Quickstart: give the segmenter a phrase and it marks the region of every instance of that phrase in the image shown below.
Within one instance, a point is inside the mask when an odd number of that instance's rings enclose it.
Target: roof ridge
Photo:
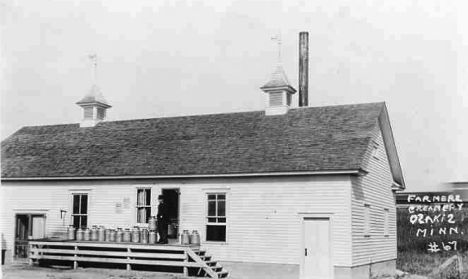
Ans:
[[[174,118],[172,119],[181,118],[198,117],[209,116],[218,115],[216,116],[227,115],[239,114],[252,113],[261,113],[265,110],[254,110],[252,111],[246,111],[226,112],[210,113],[202,114],[180,115],[167,116],[151,117],[143,118],[127,119],[111,120],[107,120],[100,122],[97,126],[101,124],[110,123],[124,122],[139,121],[151,120],[156,119],[161,119]],[[378,104],[385,105],[384,101],[380,102],[359,103],[349,104],[342,104],[334,105],[318,106],[296,107],[289,108],[293,111],[296,110],[300,110],[316,108],[321,108],[344,107],[348,106],[371,105],[376,105]],[[50,127],[79,125],[79,122],[73,122],[71,123],[50,124],[40,125],[30,125],[22,126],[18,131],[24,128],[45,127]]]

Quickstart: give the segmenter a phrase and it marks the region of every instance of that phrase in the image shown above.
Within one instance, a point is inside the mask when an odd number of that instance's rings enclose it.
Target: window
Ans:
[[[384,236],[389,236],[389,209],[384,209]]]
[[[283,103],[283,97],[282,92],[272,92],[274,93],[270,93],[269,104],[272,107],[277,106],[281,106]]]
[[[85,107],[84,110],[84,119],[92,119],[93,117],[93,107]]]
[[[207,215],[206,238],[207,241],[213,241],[226,242],[226,193],[220,193],[218,194],[208,194],[208,198]]]
[[[379,147],[378,143],[374,142],[373,141],[372,148],[373,146],[372,154],[373,158],[378,159],[379,159]]]
[[[105,109],[103,108],[97,108],[97,118],[101,120],[103,120],[105,117]]]
[[[369,204],[364,204],[364,236],[370,236],[370,211],[371,209]]]
[[[87,227],[88,216],[87,212],[88,208],[88,194],[78,193],[80,194],[72,194],[73,202],[72,200],[73,205],[72,218],[73,226],[76,228],[83,227]]]
[[[148,221],[151,215],[151,189],[137,189],[137,223],[148,223]]]

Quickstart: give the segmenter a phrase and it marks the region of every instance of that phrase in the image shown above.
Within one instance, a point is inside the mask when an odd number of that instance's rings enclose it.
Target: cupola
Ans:
[[[266,84],[260,88],[263,91],[267,94],[266,102],[266,106],[265,115],[271,115],[286,114],[289,109],[291,105],[292,99],[292,95],[297,92],[291,85],[285,73],[284,69],[281,64],[278,64],[276,69],[271,76],[270,80]]]
[[[93,64],[93,84],[91,88],[87,94],[79,101],[76,104],[83,108],[83,117],[80,123],[80,127],[92,127],[101,121],[105,120],[107,108],[108,109],[112,107],[109,104],[105,99],[97,83],[97,77],[96,70],[97,64],[96,55],[90,55],[89,57]]]

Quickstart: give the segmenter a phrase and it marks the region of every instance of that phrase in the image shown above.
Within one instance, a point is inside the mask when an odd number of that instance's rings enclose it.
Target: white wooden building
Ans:
[[[68,225],[103,225],[110,228],[140,226],[147,226],[148,216],[156,214],[158,194],[164,194],[171,205],[172,221],[180,230],[198,230],[204,247],[230,270],[230,275],[243,278],[364,278],[394,271],[396,256],[396,218],[395,191],[405,187],[385,103],[374,103],[335,106],[290,108],[291,95],[295,93],[280,66],[262,89],[268,98],[265,111],[119,121],[105,121],[106,110],[110,107],[96,86],[78,103],[83,109],[83,122],[76,124],[24,127],[2,142],[2,205],[1,228],[10,260],[15,256],[15,240],[21,235],[31,238],[52,237],[64,234]]]

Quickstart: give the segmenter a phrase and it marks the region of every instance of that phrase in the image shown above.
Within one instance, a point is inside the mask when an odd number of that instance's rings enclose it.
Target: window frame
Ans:
[[[136,192],[135,211],[134,215],[135,219],[135,224],[142,227],[148,226],[149,219],[148,218],[147,222],[138,222],[138,209],[143,207],[148,209],[149,207],[150,212],[150,217],[154,215],[151,215],[151,214],[153,211],[153,204],[152,206],[153,197],[152,199],[153,191],[152,187],[136,187]],[[140,190],[149,190],[149,198],[150,203],[149,205],[141,206],[138,205],[138,194]]]
[[[378,142],[374,141],[372,141],[372,157],[375,159],[379,160],[380,158],[380,146]]]
[[[86,217],[87,221],[85,227],[90,227],[90,200],[91,198],[90,191],[70,191],[70,201],[71,199],[70,206],[70,222],[69,224],[74,226],[74,217],[79,215],[80,219],[80,225],[82,222],[81,216],[82,217]],[[74,196],[77,195],[81,196],[85,195],[87,196],[87,203],[86,214],[80,213],[76,214],[73,212],[74,206]],[[79,208],[81,212],[81,206],[82,198],[80,197],[79,204]],[[84,227],[82,225],[77,227],[76,228]]]
[[[204,243],[213,244],[224,245],[228,245],[229,241],[229,229],[230,225],[229,221],[229,216],[230,188],[228,187],[221,187],[217,188],[205,188],[203,189],[205,197],[204,198],[204,227],[203,229],[204,235],[202,239]],[[213,194],[225,194],[225,215],[226,221],[223,223],[216,223],[208,222],[208,196]],[[207,225],[212,225],[225,226],[226,234],[224,241],[207,240]]]
[[[389,237],[390,233],[390,229],[389,227],[390,221],[389,219],[390,213],[388,208],[384,208],[384,226],[383,233],[385,237]]]
[[[365,203],[364,206],[364,212],[363,216],[364,222],[364,237],[370,237],[371,235],[371,205],[367,203]]]

